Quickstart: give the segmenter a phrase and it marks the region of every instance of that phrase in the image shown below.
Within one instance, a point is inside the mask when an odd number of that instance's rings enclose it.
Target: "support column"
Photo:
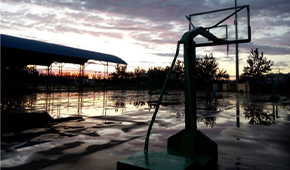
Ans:
[[[104,79],[107,79],[108,77],[108,63],[107,61],[105,65],[104,63]]]
[[[84,75],[84,65],[81,64],[79,68],[80,68],[79,71],[79,92],[82,92],[83,91],[83,87]]]
[[[58,87],[58,91],[61,91],[62,85],[62,79],[63,81],[62,76],[62,69],[65,64],[66,63],[60,63],[58,64],[59,70],[59,74]]]
[[[66,63],[59,63],[58,68],[59,66],[59,75],[62,76],[62,69],[65,64]]]
[[[47,66],[47,76],[49,76],[50,75],[51,65],[49,66]]]
[[[53,66],[49,65],[51,66],[47,66],[47,75],[46,88],[47,93],[49,93],[51,90],[51,80],[50,75],[51,67]]]
[[[188,132],[195,132],[196,130],[196,91],[195,78],[196,80],[195,71],[196,68],[195,65],[196,56],[195,51],[195,42],[190,39],[184,43],[184,56],[185,76],[185,81],[186,85],[185,90],[185,130]]]
[[[81,64],[80,66],[79,75],[79,84],[78,99],[78,109],[77,113],[79,116],[82,112],[82,108],[83,100],[82,102],[83,92],[83,88],[84,72],[84,65]]]

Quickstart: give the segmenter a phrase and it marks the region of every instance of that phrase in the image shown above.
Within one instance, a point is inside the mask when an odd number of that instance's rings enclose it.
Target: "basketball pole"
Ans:
[[[239,61],[238,57],[239,59],[238,54],[238,43],[236,43],[236,92],[238,92],[239,75]],[[238,40],[238,29],[237,24],[238,26],[237,17],[237,12],[235,15],[235,28],[236,36],[236,40]],[[237,0],[235,0],[235,11],[237,11]]]

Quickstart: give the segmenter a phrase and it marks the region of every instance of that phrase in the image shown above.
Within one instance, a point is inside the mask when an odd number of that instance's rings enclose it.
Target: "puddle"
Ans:
[[[50,116],[55,119],[76,116],[82,116],[84,120],[62,122],[56,123],[44,128],[33,128],[17,133],[8,132],[1,135],[1,141],[2,167],[16,167],[30,162],[34,160],[36,154],[43,153],[42,156],[49,160],[53,160],[59,158],[54,154],[92,153],[92,148],[96,150],[117,145],[121,142],[145,136],[146,132],[159,97],[158,95],[148,95],[147,91],[102,91],[98,92],[84,92],[83,95],[74,92],[44,93],[37,93],[28,95],[10,96],[2,96],[2,101],[1,106],[5,115],[16,112],[24,112],[28,113],[36,111],[47,111]],[[281,103],[271,103],[266,101],[268,95],[259,95],[228,93],[223,93],[217,92],[220,96],[218,104],[205,105],[204,93],[197,93],[197,128],[217,136],[221,135],[222,131],[228,128],[235,128],[251,126],[275,126],[281,123],[289,122],[289,104],[290,99],[286,97],[281,96]],[[169,94],[165,95],[162,102],[153,127],[152,139],[158,145],[162,144],[159,140],[166,141],[164,134],[168,136],[184,128],[184,121],[185,117],[184,106],[184,91],[169,91]],[[62,150],[62,152],[54,152],[54,148]],[[77,148],[75,153],[72,149]]]

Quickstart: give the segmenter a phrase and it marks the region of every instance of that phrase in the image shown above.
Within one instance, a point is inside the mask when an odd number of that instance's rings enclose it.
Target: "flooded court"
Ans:
[[[44,126],[29,128],[18,131],[5,130],[5,133],[1,133],[1,169],[8,169],[116,169],[116,162],[121,159],[143,150],[146,132],[159,97],[159,95],[148,95],[148,91],[91,91],[82,93],[72,92],[37,93],[21,95],[2,96],[2,114],[46,112],[54,119],[77,118],[69,120],[50,123]],[[218,92],[218,104],[206,104],[204,92],[198,92],[196,100],[197,118],[197,128],[218,144],[219,158],[218,169],[265,169],[290,169],[289,161],[290,155],[289,143],[290,139],[290,98],[286,96],[281,96],[280,101],[276,103],[269,102],[269,95],[265,94],[232,93]],[[149,150],[159,151],[166,150],[167,138],[184,128],[184,91],[171,91],[164,96],[151,133]]]

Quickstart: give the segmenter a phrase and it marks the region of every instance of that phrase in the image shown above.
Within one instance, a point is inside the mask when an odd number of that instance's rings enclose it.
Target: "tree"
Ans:
[[[118,64],[115,66],[115,72],[110,74],[113,78],[114,79],[125,79],[127,76],[127,71],[126,73],[127,67],[126,65],[122,66]]]
[[[270,60],[267,60],[266,56],[265,58],[263,52],[259,53],[258,48],[254,49],[256,50],[251,49],[250,54],[247,59],[248,66],[244,66],[243,70],[242,79],[251,80],[255,83],[258,81],[260,81],[264,80],[265,76],[268,72],[272,70],[272,68],[271,68],[274,64],[274,62]]]
[[[209,55],[205,54],[207,55],[203,58],[197,58],[196,61],[196,78],[197,88],[203,89],[206,86],[211,86],[212,81],[218,81],[225,80],[229,79],[229,74],[223,69],[220,70],[218,67],[219,65],[216,60],[211,53],[210,55]]]
[[[216,60],[211,53],[210,55],[205,54],[207,55],[203,58],[200,58],[196,59],[196,75],[197,81],[204,80],[222,80],[227,79],[229,78],[229,74],[225,71],[227,70],[220,70],[218,67],[219,64],[218,64]]]
[[[146,70],[141,68],[138,66],[138,67],[134,69],[134,76],[138,78],[140,77],[140,74],[145,74],[146,72]]]
[[[175,78],[181,81],[183,81],[185,77],[184,72],[185,71],[184,64],[182,61],[178,60],[177,60],[173,68],[172,73],[173,74],[175,74]]]
[[[223,70],[218,69],[218,72],[215,77],[215,80],[219,81],[224,80],[228,80],[229,78],[229,74],[225,71],[227,70],[221,69]]]

